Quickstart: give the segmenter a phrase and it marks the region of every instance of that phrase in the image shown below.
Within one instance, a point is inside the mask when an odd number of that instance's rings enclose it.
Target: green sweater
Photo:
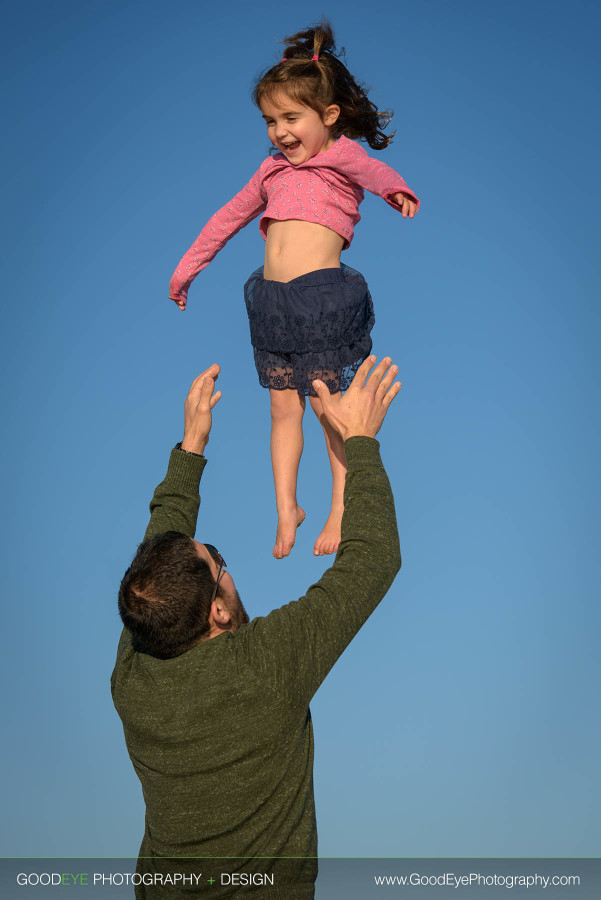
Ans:
[[[128,631],[122,632],[111,682],[114,703],[122,721],[128,752],[141,783],[146,807],[146,825],[138,867],[140,873],[167,871],[164,863],[148,857],[237,857],[211,864],[215,872],[272,872],[275,886],[258,888],[257,894],[243,888],[243,894],[268,898],[312,898],[317,870],[317,838],[313,785],[313,732],[308,704],[330,669],[386,593],[401,565],[393,497],[375,438],[352,437],[345,444],[347,466],[341,543],[333,565],[303,597],[250,622],[235,633],[227,632],[199,644],[175,659],[161,660],[133,650]],[[165,479],[155,490],[146,536],[173,529],[194,537],[199,501],[198,487],[206,460],[174,449]],[[206,894],[212,898],[238,896],[231,886],[222,890],[216,882]],[[139,887],[136,897],[166,897],[169,891]],[[209,863],[197,859],[190,871],[203,871],[202,883],[209,872]],[[183,871],[180,861],[170,861],[170,871]]]

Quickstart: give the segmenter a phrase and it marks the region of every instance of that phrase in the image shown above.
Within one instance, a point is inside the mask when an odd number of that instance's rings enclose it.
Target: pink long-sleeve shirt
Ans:
[[[419,200],[400,175],[386,164],[369,156],[365,149],[353,140],[341,136],[329,149],[298,165],[292,165],[281,152],[266,158],[246,186],[211,217],[177,267],[170,282],[170,299],[185,301],[191,283],[200,271],[205,268],[231,237],[263,212],[259,226],[262,237],[266,239],[269,221],[296,219],[320,224],[329,228],[344,238],[343,250],[350,246],[356,225],[360,219],[358,208],[364,197],[364,188],[381,197],[395,209],[402,209],[393,197],[401,191],[419,204]]]

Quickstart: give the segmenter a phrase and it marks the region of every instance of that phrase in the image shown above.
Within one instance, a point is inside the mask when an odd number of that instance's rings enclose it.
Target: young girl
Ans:
[[[271,391],[271,451],[278,517],[274,557],[288,556],[305,515],[296,498],[297,474],[303,446],[302,422],[306,395],[323,428],[333,477],[331,512],[314,546],[314,555],[333,554],[339,546],[346,467],[342,439],[326,422],[311,382],[320,378],[333,393],[345,390],[372,348],[373,306],[367,284],[360,273],[340,262],[340,252],[350,246],[365,188],[381,197],[404,216],[412,219],[420,203],[401,176],[385,164],[370,157],[354,139],[365,139],[372,149],[384,149],[392,139],[381,130],[390,122],[390,113],[379,111],[336,55],[333,32],[327,22],[285,39],[284,59],[266,71],[254,88],[253,99],[262,112],[270,139],[278,152],[264,161],[247,185],[211,218],[174,272],[169,296],[184,311],[191,282],[233,235],[261,213],[260,231],[266,242],[264,266],[252,273],[244,288],[256,367],[261,385]]]

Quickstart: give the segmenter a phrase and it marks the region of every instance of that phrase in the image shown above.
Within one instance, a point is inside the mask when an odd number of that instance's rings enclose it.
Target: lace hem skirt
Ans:
[[[346,390],[359,367],[371,352],[372,344],[370,333],[375,321],[372,299],[366,282],[359,272],[342,263],[341,268],[329,268],[308,273],[285,283],[263,279],[263,266],[254,271],[244,286],[244,292],[256,368],[261,386],[278,390],[293,389],[302,395],[315,395],[311,382],[318,377],[327,385],[331,393]]]

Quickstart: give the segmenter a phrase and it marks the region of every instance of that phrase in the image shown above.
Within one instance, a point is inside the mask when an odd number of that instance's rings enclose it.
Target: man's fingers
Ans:
[[[209,376],[204,376],[201,387],[200,402],[206,404],[210,406],[212,395],[215,385],[215,381],[213,377]]]
[[[209,375],[216,378],[220,370],[220,366],[216,363],[210,366],[205,370],[199,374],[195,380],[196,381],[205,377]]]
[[[320,379],[316,379],[312,381],[312,385],[318,397],[321,401],[323,405],[329,403],[330,399],[330,393],[326,385]]]
[[[216,379],[220,371],[220,367],[217,363],[213,364],[198,376],[199,378],[203,378],[210,375],[212,377]]]
[[[205,377],[210,376],[214,379],[217,379],[220,371],[220,366],[215,363],[196,377],[193,382],[190,388],[189,394],[192,394],[196,390],[201,391]]]
[[[396,382],[388,391],[384,397],[382,401],[383,406],[387,409],[392,401],[398,394],[402,386],[401,382]]]
[[[222,394],[222,392],[221,391],[217,391],[213,396],[210,401],[210,407],[212,410],[217,403],[221,398]]]
[[[391,357],[385,357],[376,367],[370,376],[366,386],[375,392],[391,363]]]
[[[398,372],[398,366],[395,365],[391,365],[386,373],[383,378],[377,390],[377,394],[381,397],[387,392],[395,377]]]
[[[356,383],[360,388],[363,388],[369,372],[373,366],[377,359],[374,355],[370,355],[361,365],[358,369],[353,379],[351,386]]]

